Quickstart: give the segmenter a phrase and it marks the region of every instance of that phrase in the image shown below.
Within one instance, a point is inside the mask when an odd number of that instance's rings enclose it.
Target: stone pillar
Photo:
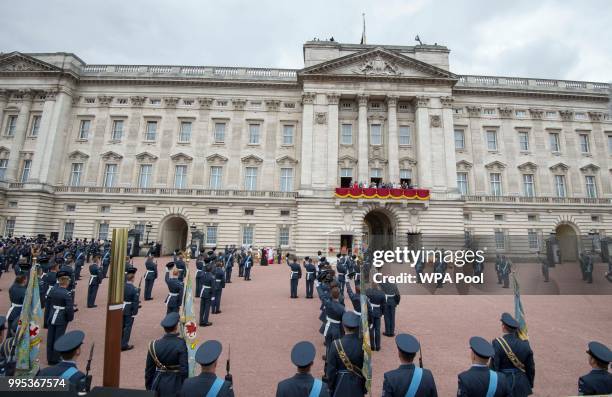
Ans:
[[[2,128],[2,123],[4,120],[4,111],[8,102],[8,95],[7,91],[3,90],[0,89],[0,128]],[[0,134],[4,134],[4,131],[0,131]]]
[[[50,129],[51,127],[51,121],[55,105],[57,92],[53,91],[49,91],[45,93],[45,100],[43,107],[38,137],[36,139],[36,144],[35,155],[32,162],[32,166],[30,176],[30,181],[38,183],[45,183],[40,179],[41,171],[42,173],[43,162],[47,146],[47,142],[51,133]]]
[[[6,179],[10,182],[16,182],[19,176],[18,173],[20,154],[24,144],[28,125],[30,112],[34,95],[33,91],[21,91],[16,95],[20,95],[21,104],[17,120],[15,134],[13,138],[13,142],[9,156],[6,174]]]
[[[328,130],[327,135],[328,139],[327,148],[327,184],[330,189],[336,188],[338,177],[338,158],[339,142],[338,133],[339,129],[338,118],[338,105],[340,96],[337,94],[327,94],[328,108]]]
[[[303,121],[301,147],[301,172],[300,181],[301,189],[312,189],[312,173],[313,151],[313,130],[314,108],[314,100],[316,96],[314,93],[305,93],[302,95],[303,107]]]
[[[66,154],[66,142],[68,138],[66,131],[69,122],[72,105],[72,98],[70,94],[64,91],[60,91],[56,96],[51,115],[47,137],[39,177],[39,182],[54,185],[58,183],[62,172],[61,165],[65,163]],[[42,155],[38,151],[35,155]]]
[[[387,96],[388,118],[388,129],[389,133],[388,144],[388,158],[389,174],[388,181],[392,183],[399,183],[400,174],[399,173],[399,144],[397,118],[397,108],[398,96]]]
[[[368,96],[362,93],[358,98],[359,109],[358,114],[358,128],[359,132],[358,145],[358,173],[357,182],[367,182],[369,179],[369,166],[368,161],[369,150],[368,127],[367,112]]]
[[[445,159],[446,181],[446,185],[447,191],[455,191],[457,187],[456,155],[454,139],[454,126],[452,106],[453,102],[453,97],[442,97],[440,99],[442,107],[442,121],[444,137],[444,151]]]
[[[423,188],[431,188],[433,183],[432,176],[432,159],[431,136],[429,116],[429,98],[421,96],[416,98],[415,127],[416,125],[417,171],[417,186]]]

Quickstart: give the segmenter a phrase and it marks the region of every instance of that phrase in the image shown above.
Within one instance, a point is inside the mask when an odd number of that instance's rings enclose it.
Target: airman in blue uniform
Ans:
[[[212,303],[212,314],[221,314],[221,299],[223,290],[225,287],[225,273],[222,260],[218,260],[216,267],[214,270],[213,274],[215,278],[214,293],[214,299]]]
[[[153,253],[149,253],[145,262],[145,274],[144,279],[145,283],[144,298],[145,301],[152,300],[152,292],[155,280],[157,279],[158,273],[157,268],[157,264],[153,258]]]
[[[180,272],[178,276],[179,281],[183,282],[186,274],[186,264],[184,260],[184,257],[182,253],[179,253],[175,262],[175,266],[179,271]]]
[[[87,305],[88,308],[92,308],[96,307],[95,302],[97,294],[98,289],[101,282],[101,273],[102,269],[99,265],[99,261],[100,259],[98,254],[93,254],[93,262],[90,264],[89,269],[90,276],[88,284]]]
[[[316,276],[316,268],[312,262],[312,260],[308,256],[304,258],[304,267],[306,275],[305,281],[306,287],[306,299],[313,299],[314,284]]]
[[[458,377],[458,388],[457,397],[512,397],[510,390],[506,383],[506,379],[502,373],[495,372],[488,367],[489,360],[495,353],[491,344],[482,337],[475,336],[469,339],[469,344],[471,351],[471,357],[472,365],[470,369],[459,374]]]
[[[20,317],[27,288],[27,276],[25,272],[20,272],[15,278],[14,282],[9,289],[9,294],[10,306],[6,316],[8,324],[8,335],[12,336],[15,334],[18,323]]]
[[[78,330],[74,330],[63,335],[55,341],[53,348],[61,357],[61,361],[50,367],[40,370],[37,376],[44,377],[59,377],[69,382],[70,390],[78,392],[88,391],[88,381],[85,374],[77,369],[76,359],[80,356],[81,347],[85,336],[83,332]]]
[[[200,345],[195,355],[195,360],[201,367],[201,373],[197,376],[189,378],[184,382],[178,397],[200,397],[204,396],[211,397],[234,397],[233,387],[231,382],[223,379],[216,376],[217,361],[221,353],[222,349],[221,343],[215,340],[210,340]]]
[[[58,363],[60,358],[58,352],[53,349],[55,343],[65,332],[69,322],[74,319],[74,309],[73,298],[68,289],[70,282],[70,276],[67,272],[60,270],[57,275],[59,285],[53,288],[50,292],[47,300],[50,310],[48,314],[47,353],[47,360],[50,366]]]
[[[56,261],[51,262],[49,271],[43,275],[44,282],[46,287],[45,296],[45,300],[43,317],[44,329],[48,329],[48,324],[49,314],[51,311],[51,307],[49,299],[49,296],[52,289],[58,286],[58,278],[57,276],[59,264]]]
[[[532,351],[528,341],[520,339],[517,334],[519,323],[508,313],[503,313],[501,317],[503,336],[492,341],[492,343],[495,353],[490,364],[491,369],[501,372],[505,375],[513,397],[525,397],[532,394],[532,389],[534,385],[535,371],[535,366]]]
[[[246,281],[250,281],[251,279],[250,277],[253,264],[252,252],[249,250],[243,264],[244,272],[244,280]]]
[[[381,326],[382,308],[386,300],[384,292],[377,288],[369,288],[366,292],[366,294],[368,301],[370,321],[370,334],[371,346],[373,351],[379,351],[381,344],[380,328]],[[378,288],[378,283],[374,285]]]
[[[608,370],[609,366],[612,361],[612,353],[608,347],[598,342],[590,342],[588,345],[587,355],[588,353],[589,363],[592,369],[589,373],[579,378],[578,385],[578,389],[579,395],[612,395],[612,375]]]
[[[346,275],[348,271],[347,266],[347,259],[345,255],[338,253],[337,256],[337,265],[336,263],[337,279],[340,290],[340,295],[344,295],[344,291],[346,280]]]
[[[133,349],[133,345],[129,344],[134,318],[138,314],[139,304],[139,292],[137,287],[133,283],[137,269],[133,267],[127,270],[126,279],[124,290],[123,317],[122,342],[121,350],[124,351]]]
[[[234,251],[230,250],[226,250],[228,251],[225,254],[224,259],[226,278],[226,283],[231,283],[231,277],[234,264]]]
[[[288,264],[290,268],[290,298],[298,298],[297,292],[299,280],[302,276],[302,271],[300,266],[297,262],[297,259],[294,254],[291,259],[291,263]]]
[[[327,352],[325,372],[328,386],[334,397],[355,397],[364,396],[366,392],[365,384],[365,380],[361,372],[363,364],[364,354],[361,340],[358,333],[360,321],[360,317],[352,312],[345,312],[342,317],[342,323],[344,330],[344,336],[331,342]]]
[[[166,315],[160,325],[164,328],[165,334],[162,338],[149,342],[145,371],[145,386],[146,390],[156,391],[159,397],[175,397],[180,390],[184,381],[188,378],[189,372],[187,347],[184,339],[179,336],[178,325],[180,317],[178,313],[173,312]]]
[[[201,274],[200,290],[198,292],[200,299],[201,297],[200,308],[199,325],[204,327],[213,325],[209,320],[209,317],[211,306],[215,299],[214,292],[216,288],[216,281],[215,277],[211,271],[213,266],[209,263],[207,263],[204,268]]]
[[[394,283],[383,283],[382,287],[385,294],[385,302],[383,306],[383,311],[385,330],[384,335],[390,337],[395,336],[395,322],[396,308],[399,304],[401,299],[397,285]]]
[[[420,367],[416,367],[413,361],[420,349],[420,344],[414,336],[407,334],[399,334],[395,339],[401,364],[397,369],[385,373],[384,376],[382,397],[437,397],[437,390],[433,376],[430,370]]]
[[[276,397],[329,397],[330,395],[327,384],[318,379],[314,378],[311,374],[311,369],[316,353],[314,345],[306,340],[295,344],[291,352],[291,361],[297,368],[297,373],[292,377],[279,382],[277,386]]]
[[[75,279],[80,281],[81,277],[81,272],[83,265],[84,267],[86,256],[83,247],[79,247],[77,250],[75,264]]]
[[[165,279],[169,292],[166,298],[165,302],[167,309],[167,314],[174,312],[178,312],[182,303],[183,283],[178,279],[178,275],[180,271],[174,268],[174,262],[170,262],[166,264],[167,271],[166,269]]]
[[[325,341],[325,345],[329,351],[329,349],[333,340],[340,338],[344,334],[341,325],[342,317],[345,311],[344,306],[338,302],[339,294],[339,288],[335,286],[331,288],[331,289],[329,294],[321,294],[324,307],[325,321],[321,326],[319,331],[324,337]]]

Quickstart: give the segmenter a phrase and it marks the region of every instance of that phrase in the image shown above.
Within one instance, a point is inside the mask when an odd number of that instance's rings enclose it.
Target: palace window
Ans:
[[[118,177],[118,165],[116,164],[106,164],[104,173],[103,186],[106,187],[114,187],[117,181]]]
[[[487,145],[487,149],[491,151],[497,151],[498,149],[497,135],[497,131],[493,130],[488,130],[486,131]]]
[[[581,153],[585,154],[590,152],[589,138],[589,134],[580,134],[579,137],[579,141],[580,145]]]
[[[91,124],[91,120],[82,120],[80,121],[79,132],[79,139],[82,140],[87,140],[89,136],[90,128]]]
[[[484,108],[483,110],[483,114],[491,116],[496,114],[496,109],[494,108]]]
[[[72,163],[71,167],[71,171],[69,185],[72,186],[80,186],[83,167],[83,163]]]
[[[218,209],[216,208],[209,208],[208,212],[210,216],[211,215],[217,215],[218,213]]]
[[[503,191],[502,188],[502,184],[501,173],[490,173],[490,181],[491,195],[496,196],[502,196]]]
[[[528,232],[528,238],[529,248],[532,249],[538,249],[539,247],[539,243],[538,234],[536,230],[534,229],[529,229]]]
[[[281,168],[280,183],[280,187],[282,192],[288,192],[293,191],[293,168]]]
[[[560,138],[559,133],[550,133],[549,136],[550,147],[552,152],[560,152]]]
[[[41,116],[39,115],[34,115],[32,118],[30,132],[30,137],[36,137],[38,136],[41,122]]]
[[[22,167],[22,170],[20,180],[21,183],[24,183],[28,181],[30,173],[32,161],[32,160],[27,159],[29,160],[24,160]]]
[[[279,229],[279,244],[281,247],[284,246],[288,246],[289,244],[289,227],[287,226],[281,226]]]
[[[98,229],[98,239],[101,240],[106,240],[108,239],[109,229],[109,224],[107,223],[100,223]]]
[[[458,190],[461,195],[467,195],[469,190],[468,189],[468,173],[466,172],[457,172],[457,182]]]
[[[121,141],[123,136],[124,124],[124,120],[113,120],[112,126],[111,139],[111,140],[116,141]]]
[[[254,233],[253,226],[248,225],[244,225],[246,226],[243,226],[242,235],[242,244],[245,245],[252,245],[253,243],[253,237]]]
[[[217,143],[224,143],[225,137],[225,131],[226,125],[225,123],[217,122],[214,126],[214,142]]]
[[[505,248],[505,236],[503,230],[499,229],[495,230],[495,241],[496,249],[499,250],[504,250]]]
[[[352,124],[342,124],[341,129],[341,144],[347,145],[351,145],[352,143]]]
[[[64,226],[63,238],[66,240],[72,239],[73,238],[74,228],[74,223],[72,222],[66,222],[64,225]]]
[[[586,177],[585,175],[585,182],[587,197],[592,198],[596,198],[597,196],[597,188],[596,184],[595,177],[591,175],[587,175]]]
[[[554,178],[556,196],[561,198],[566,197],[567,194],[566,189],[566,185],[565,176],[563,175],[555,175]]]
[[[140,167],[138,181],[138,187],[141,188],[149,188],[151,184],[152,178],[152,165],[150,164],[141,164]]]
[[[576,114],[574,116],[576,120],[586,120],[587,118],[587,117],[586,113],[574,113]]]
[[[245,172],[245,190],[256,190],[257,188],[257,167],[246,167]]]
[[[174,188],[178,189],[182,189],[186,188],[187,184],[187,165],[176,165],[175,167]]]
[[[527,112],[524,110],[516,110],[515,113],[516,117],[519,117],[523,118],[527,116]]]
[[[189,143],[191,139],[192,131],[192,122],[188,121],[182,121],[180,124],[179,138],[179,142],[182,143]]]
[[[157,121],[153,120],[148,120],[146,124],[145,139],[147,141],[154,141],[156,140],[157,132]]]
[[[210,169],[210,174],[209,187],[212,189],[221,189],[222,185],[222,167],[220,166],[211,166]]]
[[[400,179],[400,183],[403,184],[410,186],[412,185],[412,171],[409,169],[400,169],[399,173]]]
[[[557,112],[555,111],[546,111],[545,116],[547,118],[552,119],[557,117]]]
[[[66,212],[75,212],[76,210],[76,205],[74,204],[66,204],[65,209]]]
[[[380,168],[372,168],[371,171],[371,175],[370,179],[372,183],[378,184],[382,183],[383,173],[382,169]]]
[[[254,209],[245,209],[244,211],[244,215],[251,216],[253,216],[255,214]]]
[[[528,197],[534,197],[535,195],[535,190],[534,175],[532,174],[523,174],[523,191],[525,196]]]
[[[371,145],[382,145],[382,125],[380,124],[372,124],[370,127],[370,141]]]
[[[525,131],[521,131],[520,133],[519,131],[519,146],[521,151],[529,151],[529,133]]]
[[[15,219],[8,219],[6,220],[5,229],[5,236],[11,236],[14,234],[15,224]]]
[[[293,145],[294,140],[294,136],[295,126],[293,125],[287,124],[289,125],[283,125],[283,145]]]
[[[353,169],[351,168],[341,168],[340,171],[340,181],[341,187],[346,188],[351,186],[352,180],[352,173]]]
[[[16,132],[16,127],[18,115],[9,115],[7,119],[7,121],[5,133],[6,136],[12,137],[14,136]]]
[[[6,172],[8,163],[8,159],[0,159],[0,181],[5,179]]]
[[[411,143],[411,131],[410,126],[399,126],[399,144],[402,145],[410,145]]]
[[[217,226],[215,225],[208,225],[206,229],[206,245],[216,245],[217,243]]]
[[[465,133],[463,129],[455,129],[454,132],[455,145],[455,149],[464,149],[465,147]]]
[[[249,124],[249,144],[254,145],[256,145],[260,143],[260,124]]]

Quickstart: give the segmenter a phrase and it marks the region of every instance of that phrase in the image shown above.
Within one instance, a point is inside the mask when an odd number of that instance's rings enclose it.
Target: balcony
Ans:
[[[586,205],[608,205],[612,204],[612,198],[597,198],[575,197],[548,197],[544,196],[538,197],[510,196],[473,195],[466,195],[461,198],[467,203],[496,203],[519,204],[547,204]]]
[[[401,201],[413,200],[422,201],[426,201],[430,199],[430,191],[427,189],[413,189],[391,188],[365,188],[353,187],[351,188],[335,188],[334,197],[341,199],[365,199],[363,200],[377,199]]]

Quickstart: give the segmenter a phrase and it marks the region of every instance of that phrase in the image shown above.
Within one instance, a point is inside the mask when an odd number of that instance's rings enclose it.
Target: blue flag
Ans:
[[[42,320],[43,316],[40,300],[39,280],[37,273],[38,265],[34,264],[30,270],[29,280],[16,333],[16,374],[19,376],[34,376],[38,372],[39,366],[39,347],[41,343],[41,332],[43,324]]]
[[[513,287],[514,291],[515,314],[515,318],[519,324],[518,337],[523,340],[528,340],[528,333],[526,321],[525,314],[521,300],[520,292],[520,288],[515,272],[512,272]]]

